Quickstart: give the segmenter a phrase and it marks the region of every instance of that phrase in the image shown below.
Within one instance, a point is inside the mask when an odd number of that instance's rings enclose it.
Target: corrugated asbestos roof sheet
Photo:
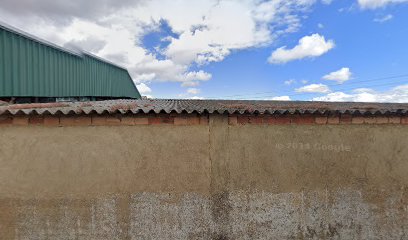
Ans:
[[[19,114],[28,115],[32,114],[45,115],[52,115],[61,114],[65,115],[92,114],[132,114],[155,113],[196,113],[201,114],[205,113],[232,114],[292,114],[296,113],[301,114],[336,114],[341,113],[371,115],[395,114],[400,115],[408,115],[408,104],[388,103],[360,103],[320,102],[282,101],[264,101],[220,100],[193,100],[160,99],[156,100],[115,100],[91,102],[71,102],[24,104],[16,104],[0,106],[0,115],[5,115],[10,114],[15,115]]]

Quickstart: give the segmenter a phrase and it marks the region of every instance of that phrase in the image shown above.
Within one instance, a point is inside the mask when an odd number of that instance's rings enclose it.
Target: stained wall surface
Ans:
[[[211,115],[207,125],[174,126],[170,125],[50,127],[44,126],[0,127],[0,239],[373,239],[405,239],[408,233],[408,129],[407,125],[382,125],[378,124],[346,125],[230,125],[227,116]]]

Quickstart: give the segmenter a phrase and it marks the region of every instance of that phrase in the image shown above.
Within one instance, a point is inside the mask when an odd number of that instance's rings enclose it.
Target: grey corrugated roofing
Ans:
[[[64,114],[62,115],[91,114],[134,114],[157,113],[194,113],[203,114],[207,113],[228,114],[329,114],[338,114],[338,113],[370,115],[408,115],[408,104],[402,103],[360,103],[338,102],[314,102],[292,101],[272,101],[228,100],[188,100],[166,99],[156,99],[154,100],[115,100],[91,102],[72,102],[25,104],[16,104],[0,106],[0,115],[12,114],[13,115],[20,114],[31,115],[29,114],[47,115]]]

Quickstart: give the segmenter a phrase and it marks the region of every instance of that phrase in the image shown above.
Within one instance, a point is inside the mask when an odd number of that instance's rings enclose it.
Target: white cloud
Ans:
[[[153,80],[156,76],[156,74],[154,73],[146,73],[144,74],[140,74],[138,75],[133,79],[137,82],[144,82]]]
[[[198,100],[202,100],[206,98],[198,96],[194,96],[189,99]]]
[[[300,17],[294,12],[303,9],[312,4],[313,0],[285,0],[263,1],[207,1],[200,7],[195,7],[195,9],[187,9],[177,17],[179,22],[170,21],[170,23],[176,30],[180,30],[181,34],[178,38],[173,38],[171,43],[164,53],[177,63],[186,64],[193,62],[200,64],[205,64],[211,62],[217,62],[221,61],[233,51],[253,47],[262,46],[269,43],[277,36],[285,32],[292,32],[298,29],[300,25]],[[196,12],[191,25],[185,27],[186,21],[185,16],[186,12]],[[202,26],[192,31],[190,29],[195,26]],[[170,1],[169,9],[174,4],[174,1]],[[168,16],[169,20],[175,16]],[[191,5],[196,6],[196,1]],[[188,2],[183,4],[189,6]]]
[[[188,90],[187,88],[187,93],[194,95],[201,93],[200,92],[200,90],[196,88],[189,88]]]
[[[141,84],[137,84],[136,86],[140,93],[142,94],[151,93],[152,91],[150,87],[149,87],[144,83],[139,83]]]
[[[175,63],[174,61],[168,59],[162,60],[156,59],[153,55],[148,55],[140,62],[133,67],[128,68],[135,77],[136,82],[150,81],[169,82],[184,82],[203,81],[207,81],[211,79],[212,75],[208,73],[201,70],[197,71],[188,71],[188,66]],[[150,78],[153,76],[155,78]]]
[[[382,23],[389,21],[393,19],[393,15],[389,14],[387,15],[382,17],[376,18],[372,21]]]
[[[325,26],[321,23],[320,23],[317,25],[319,29],[323,29],[324,27]]]
[[[392,4],[403,3],[407,3],[408,1],[408,0],[358,0],[358,2],[361,8],[366,9],[374,9],[387,6],[387,5]]]
[[[290,85],[296,83],[296,80],[292,79],[284,81],[285,86],[286,85]]]
[[[194,84],[211,79],[212,74],[200,70],[201,65],[224,60],[231,52],[249,48],[266,46],[282,35],[298,30],[304,15],[316,0],[244,0],[240,1],[198,0],[194,1],[180,0],[126,0],[122,1],[102,0],[97,4],[79,0],[65,1],[55,1],[47,0],[35,2],[28,0],[15,1],[11,0],[4,0],[0,6],[0,19],[38,36],[61,45],[68,43],[78,45],[91,52],[128,68],[135,82],[169,81]],[[160,21],[166,21],[173,32],[179,36],[164,36],[170,45],[160,47],[153,53],[143,45],[142,39],[147,32],[160,28]],[[190,70],[198,65],[198,70]]]
[[[351,79],[352,73],[349,68],[344,67],[340,69],[340,70],[332,72],[322,77],[324,78],[322,79],[336,81],[341,84]]]
[[[1,9],[14,15],[28,16],[31,17],[41,16],[57,23],[63,24],[67,24],[74,18],[90,19],[94,20],[113,13],[131,5],[134,6],[144,1],[145,0],[123,0],[119,1],[115,0],[99,0],[96,5],[93,1],[73,0],[68,1],[62,0],[43,0],[39,1],[25,0],[14,1],[16,0],[1,0]]]
[[[336,92],[330,93],[325,96],[313,98],[314,101],[338,101],[361,102],[395,102],[408,103],[408,83],[407,85],[403,85],[395,87],[390,90],[381,92],[375,91],[371,89],[357,89],[353,91],[349,94],[342,92]]]
[[[296,92],[303,93],[301,92],[308,93],[326,93],[330,92],[330,90],[328,86],[323,84],[309,84],[311,85],[304,86],[300,88],[295,89]]]
[[[185,76],[186,81],[190,82],[193,81],[206,81],[211,79],[212,78],[212,74],[205,72],[201,70],[197,72],[188,72]]]
[[[325,37],[318,34],[312,34],[312,35],[301,38],[298,43],[295,47],[288,50],[286,46],[279,48],[272,53],[268,60],[271,64],[282,64],[291,61],[306,58],[312,58],[320,56],[326,53],[331,49],[334,48],[335,44],[333,40],[328,40],[326,41]]]
[[[270,100],[283,101],[290,101],[291,100],[289,96],[276,96],[278,97],[274,97]]]
[[[199,82],[197,81],[191,81],[187,82],[184,82],[180,85],[183,87],[194,87],[199,86]]]

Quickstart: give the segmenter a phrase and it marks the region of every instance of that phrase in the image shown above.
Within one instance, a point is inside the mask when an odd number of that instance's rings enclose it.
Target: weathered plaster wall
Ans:
[[[250,125],[229,128],[229,139],[228,156],[225,163],[228,167],[228,201],[229,207],[228,220],[231,239],[285,239],[289,238],[342,239],[401,239],[408,238],[408,193],[407,189],[408,177],[408,128],[401,126],[338,125],[334,126],[259,126]]]
[[[408,237],[408,125],[230,125],[227,116],[210,116],[209,124],[181,126],[168,125],[107,126],[49,127],[44,126],[0,127],[0,239],[403,239]]]

